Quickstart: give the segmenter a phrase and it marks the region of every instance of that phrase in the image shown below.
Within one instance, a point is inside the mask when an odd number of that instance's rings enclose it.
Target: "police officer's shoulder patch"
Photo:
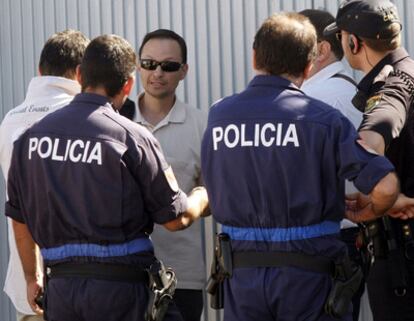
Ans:
[[[383,94],[379,94],[377,95],[371,96],[367,101],[366,103],[364,112],[368,112],[370,111],[378,105],[381,100],[383,96]]]
[[[179,191],[179,187],[176,178],[172,169],[171,166],[167,166],[169,167],[165,170],[164,171],[165,176],[168,182],[170,187],[174,192],[178,192]]]
[[[394,67],[391,65],[385,65],[377,75],[374,79],[373,84],[380,82],[385,82],[389,75],[394,71]]]

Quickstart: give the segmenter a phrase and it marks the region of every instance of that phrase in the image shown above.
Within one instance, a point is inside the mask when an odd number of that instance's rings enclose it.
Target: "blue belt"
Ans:
[[[81,244],[67,244],[57,247],[47,248],[40,249],[43,259],[48,260],[58,260],[70,257],[98,257],[103,258],[125,256],[141,252],[154,251],[152,243],[149,238],[139,238],[125,243],[108,245],[108,246],[87,243]]]
[[[250,228],[238,227],[223,225],[222,228],[222,232],[228,234],[232,240],[253,241],[278,242],[282,242],[300,240],[308,239],[328,235],[340,233],[340,223],[332,221],[324,221],[320,223],[312,225],[296,227],[280,228]]]

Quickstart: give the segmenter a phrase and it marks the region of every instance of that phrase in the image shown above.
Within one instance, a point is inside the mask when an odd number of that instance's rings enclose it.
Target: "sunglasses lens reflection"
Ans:
[[[173,72],[177,71],[181,68],[182,64],[177,62],[170,61],[166,61],[160,62],[150,59],[144,59],[140,61],[140,64],[143,69],[150,70],[155,70],[159,65],[163,71],[168,72]]]

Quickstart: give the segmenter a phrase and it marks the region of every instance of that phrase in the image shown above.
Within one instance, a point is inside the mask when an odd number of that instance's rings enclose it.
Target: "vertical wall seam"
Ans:
[[[10,56],[10,60],[11,64],[10,69],[12,74],[11,77],[11,83],[12,101],[13,99],[12,106],[11,105],[10,108],[14,106],[14,102],[16,98],[15,95],[15,90],[13,85],[16,77],[16,74],[13,69],[14,63],[14,56],[12,50],[12,45],[9,46]],[[9,20],[8,18],[9,26],[9,32],[10,40],[13,39],[12,30],[12,23],[11,19],[12,15],[12,10],[11,6],[12,6],[11,2],[13,1],[9,0]]]
[[[221,66],[221,62],[223,61],[223,43],[222,32],[219,32],[218,34],[219,50],[219,66]],[[218,20],[219,30],[222,30],[223,25],[222,20],[221,14],[222,14],[221,6],[219,0],[217,0]],[[224,77],[224,72],[223,68],[219,68],[220,70],[220,81],[222,84]],[[223,86],[220,86],[220,97],[223,97],[224,95]]]
[[[25,50],[24,43],[24,22],[23,11],[22,7],[23,5],[22,1],[24,0],[20,0],[20,15],[21,23],[20,21],[21,38],[22,58],[22,72],[23,78],[21,81],[23,91],[25,91],[26,78],[26,74],[25,69],[26,69],[26,65],[24,57]],[[23,97],[25,96],[23,93]]]
[[[0,16],[1,21],[0,22],[0,27],[1,25],[0,32],[0,52],[4,50],[5,46],[5,40],[3,36],[3,32],[4,28],[3,24],[5,19],[2,19],[5,17],[3,17],[5,9],[4,7],[4,3],[2,2],[0,6],[1,11]],[[6,95],[4,95],[5,91],[3,77],[0,83],[1,87],[1,93],[0,91],[1,99],[1,103],[2,119],[6,113],[5,108],[5,103],[4,98],[5,100]],[[3,75],[3,66],[4,60],[3,55],[0,54],[0,75]]]
[[[206,15],[206,27],[207,55],[207,75],[208,95],[208,109],[212,104],[212,97],[211,99],[212,93],[212,88],[211,90],[212,83],[212,79],[211,75],[209,71],[212,64],[211,58],[211,54],[210,35],[210,18],[209,20],[210,15],[208,3],[209,0],[204,0],[204,3]]]
[[[198,13],[197,6],[197,0],[194,0],[194,10],[195,14],[193,14],[194,34],[194,47],[193,45],[194,51],[195,62],[194,60],[195,67],[199,65],[199,58],[198,39],[199,41],[198,32],[198,25],[196,15]],[[197,92],[196,98],[197,104],[196,108],[201,109],[201,100],[200,95],[201,87],[199,79],[199,74],[195,74],[195,77]]]
[[[160,4],[160,0],[157,0],[157,10],[158,8],[157,13],[157,27],[158,29],[161,24],[161,12],[160,8],[161,8]]]
[[[244,52],[244,56],[243,63],[245,67],[244,70],[244,85],[247,85],[248,80],[249,82],[248,75],[248,71],[250,66],[248,59],[249,48],[248,43],[249,45],[249,39],[245,39],[247,38],[245,36],[243,39],[243,45],[242,45]],[[242,12],[243,30],[243,34],[246,35],[247,31],[246,24],[247,20],[246,9],[246,0],[242,0]]]
[[[36,51],[36,45],[34,40],[33,42],[33,53],[32,53],[34,64],[33,69],[34,67],[33,74],[36,75],[37,73],[38,65],[38,61]],[[31,35],[32,39],[35,39],[35,21],[34,14],[32,14],[31,18],[32,33]],[[34,0],[31,0],[32,10],[33,12],[34,10]]]
[[[91,15],[92,17],[91,11],[92,3],[91,5],[91,0],[86,0],[87,2],[87,6],[88,10],[87,14],[88,20],[88,28],[91,39],[92,37],[92,22]]]
[[[144,32],[148,32],[149,30],[150,23],[149,20],[150,20],[149,17],[149,1],[151,0],[145,0],[145,4],[146,16],[146,31]]]

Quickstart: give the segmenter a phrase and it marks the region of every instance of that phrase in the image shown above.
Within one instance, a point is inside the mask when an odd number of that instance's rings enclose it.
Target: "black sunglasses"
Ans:
[[[148,70],[155,70],[159,65],[163,71],[166,72],[175,72],[179,70],[184,64],[182,63],[170,61],[165,61],[159,62],[155,60],[149,59],[142,59],[141,58],[140,63],[141,68]]]

